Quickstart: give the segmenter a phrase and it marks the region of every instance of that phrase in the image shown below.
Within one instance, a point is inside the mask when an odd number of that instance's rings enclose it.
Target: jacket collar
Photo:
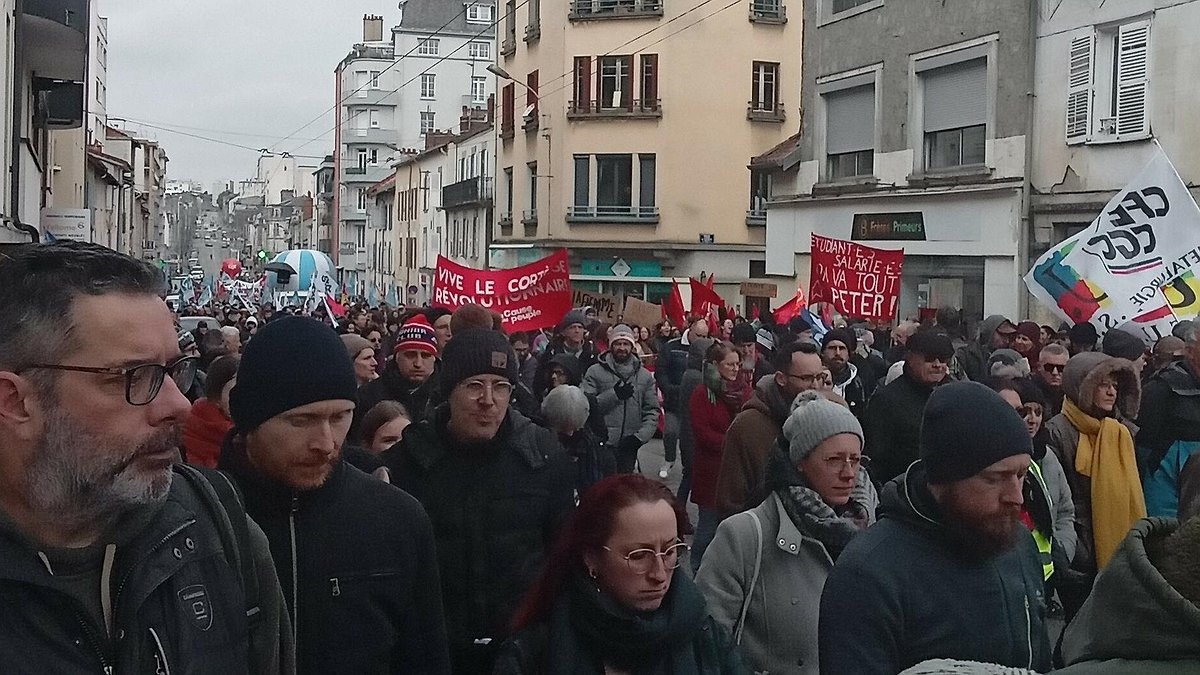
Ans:
[[[794,556],[798,555],[806,538],[796,526],[786,511],[778,496],[773,491],[770,500],[778,515],[779,526],[775,539],[775,546],[784,552]]]
[[[445,403],[438,407],[429,418],[410,427],[412,431],[406,430],[402,445],[405,451],[421,469],[427,471],[444,459],[450,450],[451,440],[447,429],[450,413],[449,404]],[[480,445],[475,448],[485,453],[514,452],[532,469],[538,469],[546,465],[546,459],[534,444],[533,437],[526,429],[534,424],[514,409],[510,407],[495,437],[489,442]]]

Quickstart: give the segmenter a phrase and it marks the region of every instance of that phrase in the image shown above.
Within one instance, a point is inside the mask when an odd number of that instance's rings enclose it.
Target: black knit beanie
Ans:
[[[267,324],[247,344],[242,355],[236,384],[230,394],[230,411],[236,430],[248,433],[275,416],[301,406],[327,400],[356,400],[357,383],[352,362],[339,336],[330,328],[311,318],[292,316],[278,319]]]
[[[448,398],[455,387],[464,380],[484,374],[492,374],[504,377],[515,385],[518,375],[518,369],[515,355],[506,337],[495,330],[471,329],[460,333],[455,334],[443,351],[440,372],[443,397]]]
[[[998,461],[1020,454],[1032,455],[1032,443],[1026,424],[1016,411],[995,392],[978,382],[954,382],[936,388],[926,404],[920,436],[920,455],[926,469],[929,483],[940,484],[953,482],[971,477]]]
[[[841,341],[851,353],[857,350],[857,339],[855,334],[852,330],[846,329],[834,329],[827,332],[822,340],[821,347],[822,351],[833,341]]]

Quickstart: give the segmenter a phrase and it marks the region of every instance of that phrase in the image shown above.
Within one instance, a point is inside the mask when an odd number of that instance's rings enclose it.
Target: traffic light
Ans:
[[[268,256],[266,251],[262,250],[258,250],[258,258],[261,260],[266,260]]]

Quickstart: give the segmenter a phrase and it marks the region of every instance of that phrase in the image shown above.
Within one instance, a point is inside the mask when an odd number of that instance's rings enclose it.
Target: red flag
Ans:
[[[673,325],[681,330],[685,327],[685,311],[678,283],[672,283],[672,291],[664,300],[662,305],[664,317],[670,320]]]
[[[715,283],[715,275],[709,275],[706,280],[706,285],[709,290],[713,290]]]
[[[761,317],[760,309],[758,304],[754,304],[751,308],[751,321],[759,321]]]
[[[693,278],[689,278],[690,285],[692,296],[691,308],[693,313],[702,316],[708,313],[709,307],[725,305],[724,300],[712,288],[701,283]]]
[[[346,313],[346,309],[343,304],[338,302],[331,296],[326,296],[326,302],[329,309],[335,317],[345,317]]]
[[[798,286],[796,295],[780,307],[774,310],[774,317],[776,325],[785,325],[792,319],[799,315],[800,311],[806,306],[806,300],[804,292],[802,288]]]

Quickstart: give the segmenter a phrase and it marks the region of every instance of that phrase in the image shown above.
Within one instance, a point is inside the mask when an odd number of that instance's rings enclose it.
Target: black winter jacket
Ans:
[[[1177,362],[1165,368],[1152,377],[1142,390],[1141,412],[1137,422],[1139,430],[1136,440],[1139,468],[1144,481],[1157,470],[1171,445],[1178,441],[1200,441],[1200,380],[1185,362]]]
[[[115,546],[110,573],[98,572],[99,582],[111,588],[111,631],[93,621],[83,604],[67,591],[69,583],[58,578],[49,558],[0,514],[0,634],[0,670],[7,674],[82,673],[139,674],[160,672],[229,675],[241,673],[293,672],[291,631],[265,537],[251,522],[250,538],[259,590],[259,612],[250,624],[239,570],[230,567],[211,510],[185,479],[175,475],[167,500],[160,505],[142,508],[118,523],[111,540]]]
[[[822,593],[819,621],[819,654],[822,673],[891,675],[932,658],[976,661],[1045,672],[1050,669],[1051,655],[1046,625],[1043,574],[1033,539],[1017,522],[1016,545],[1004,554],[986,556],[968,551],[941,522],[940,513],[927,486],[920,463],[886,486],[881,496],[880,521],[852,540],[831,570]]]
[[[870,401],[863,419],[865,442],[864,454],[871,458],[870,472],[872,479],[877,485],[881,485],[901,474],[919,457],[919,435],[924,409],[933,388],[918,382],[906,373],[878,391]]]
[[[509,631],[508,626],[520,601],[540,571],[544,555],[574,504],[575,466],[554,435],[510,409],[494,441],[476,446],[457,445],[447,430],[450,408],[442,405],[429,419],[406,428],[402,441],[382,454],[394,483],[421,501],[433,522],[454,673],[490,672],[492,658]]]
[[[299,493],[259,474],[246,460],[244,450],[227,441],[220,464],[236,478],[246,496],[248,512],[265,530],[296,630],[297,672],[314,674],[351,673],[450,673],[447,645],[431,522],[419,503],[409,495],[340,461],[322,488]]]
[[[663,406],[666,411],[679,414],[687,407],[688,400],[681,396],[679,389],[685,372],[688,368],[689,354],[689,344],[684,344],[683,338],[676,338],[669,341],[664,349],[659,353],[655,370],[655,377],[656,383],[663,396]]]
[[[414,422],[425,418],[434,398],[440,378],[437,369],[425,382],[417,384],[402,375],[393,358],[389,359],[380,377],[358,388],[358,398],[348,439],[365,446],[369,444],[369,439],[360,439],[360,431],[362,419],[370,409],[380,402],[387,400],[398,401],[406,407]]]

